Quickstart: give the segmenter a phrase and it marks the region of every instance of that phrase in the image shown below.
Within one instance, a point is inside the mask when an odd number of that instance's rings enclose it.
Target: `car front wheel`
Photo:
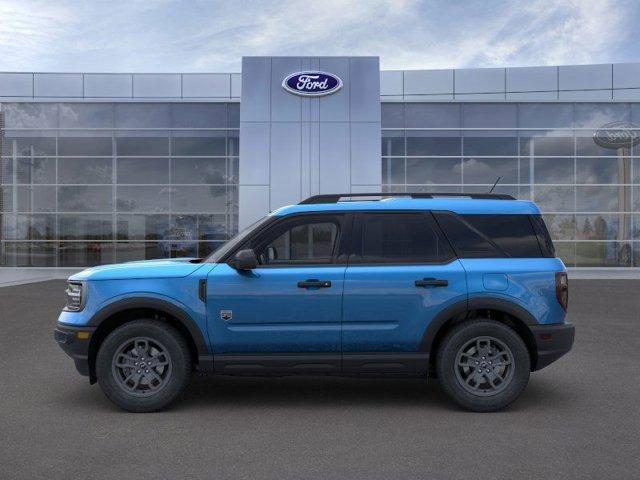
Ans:
[[[530,373],[530,357],[526,346],[518,334],[508,326],[493,320],[479,319],[464,322],[455,326],[448,332],[443,340],[436,359],[436,368],[440,384],[446,395],[459,405],[468,410],[480,412],[496,411],[505,408],[517,399],[524,390],[528,382]]]
[[[185,340],[179,332],[171,326],[160,321],[141,319],[126,324],[116,329],[107,336],[101,345],[96,360],[96,372],[99,385],[105,394],[113,403],[126,410],[134,412],[151,412],[164,408],[179,396],[188,383],[191,373],[191,360],[189,350]]]

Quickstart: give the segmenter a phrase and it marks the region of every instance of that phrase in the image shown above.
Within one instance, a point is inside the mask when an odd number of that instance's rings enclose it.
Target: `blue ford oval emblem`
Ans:
[[[284,79],[282,84],[283,88],[289,92],[297,95],[313,97],[327,95],[336,92],[342,87],[343,83],[340,78],[330,73],[319,71],[304,71],[290,74]]]

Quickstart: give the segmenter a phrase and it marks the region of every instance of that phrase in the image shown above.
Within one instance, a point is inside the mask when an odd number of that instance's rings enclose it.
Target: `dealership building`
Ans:
[[[243,57],[241,73],[0,73],[0,267],[39,267],[70,268],[141,259],[206,255],[239,230],[276,208],[319,193],[406,192],[487,192],[500,176],[494,191],[538,202],[561,257],[568,267],[640,269],[640,129],[640,64],[617,64],[471,69],[380,71],[378,57]],[[305,91],[304,77],[316,79],[314,92]]]

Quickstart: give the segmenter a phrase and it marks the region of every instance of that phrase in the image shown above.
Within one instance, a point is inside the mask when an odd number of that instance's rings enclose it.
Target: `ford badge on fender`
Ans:
[[[342,87],[343,83],[340,78],[330,73],[318,71],[304,71],[302,72],[296,72],[289,75],[283,80],[282,87],[289,92],[297,95],[313,97],[327,95],[336,92]]]

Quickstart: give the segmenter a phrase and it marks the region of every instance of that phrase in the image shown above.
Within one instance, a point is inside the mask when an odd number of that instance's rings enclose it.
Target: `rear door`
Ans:
[[[343,308],[343,332],[342,336],[343,366],[344,371],[426,371],[426,354],[420,351],[422,337],[431,320],[442,310],[453,303],[466,300],[467,289],[464,269],[438,228],[430,212],[372,212],[356,214],[353,232],[352,254],[345,274]]]

